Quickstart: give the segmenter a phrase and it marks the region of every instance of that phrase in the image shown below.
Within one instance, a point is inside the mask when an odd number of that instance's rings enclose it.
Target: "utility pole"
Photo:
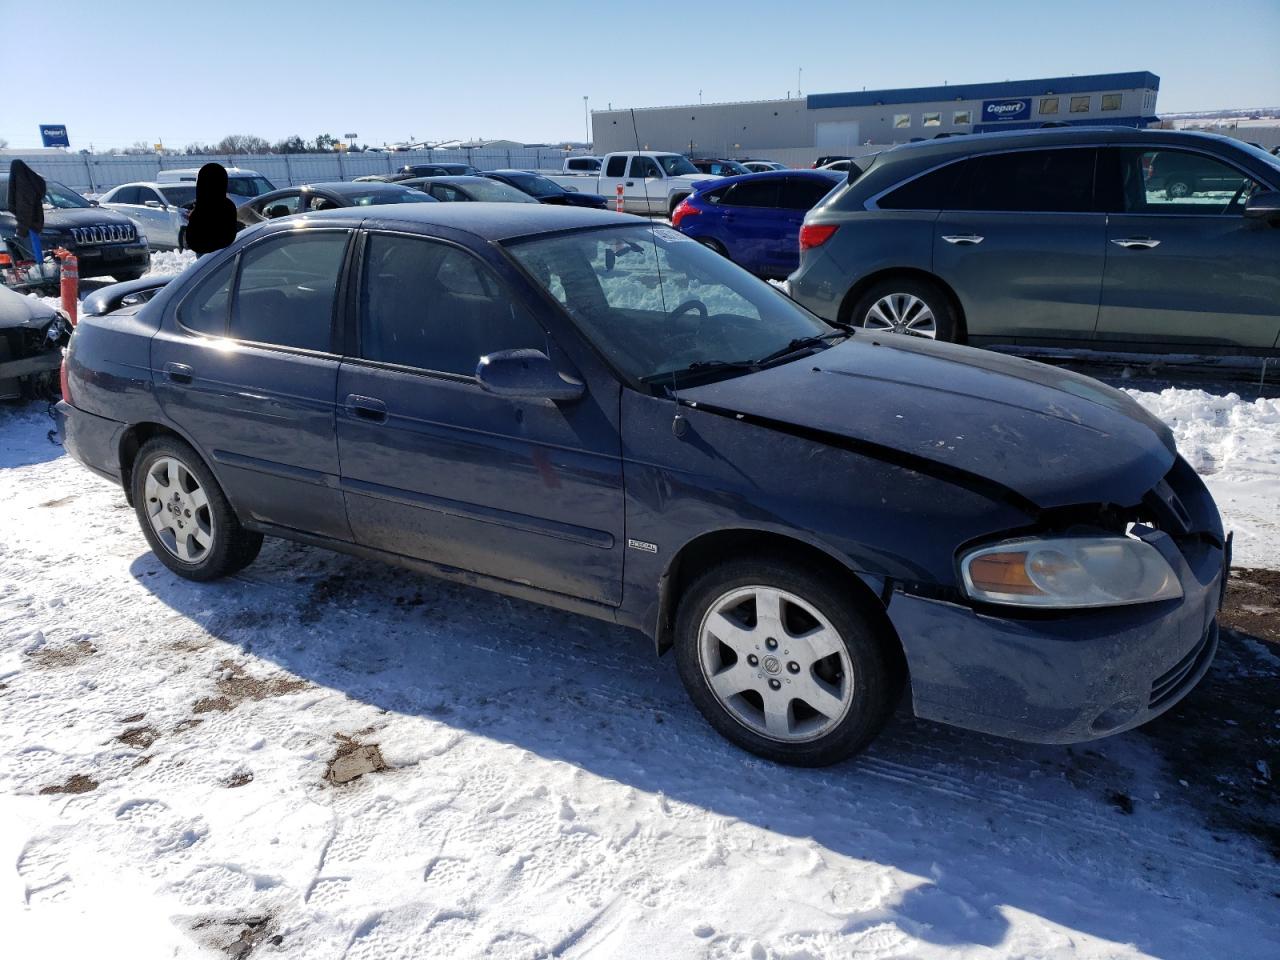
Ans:
[[[797,93],[797,97],[801,97],[802,82],[802,78],[803,70],[801,66],[798,70]]]
[[[584,107],[584,117],[585,143],[590,145],[591,141],[590,123],[589,116],[588,95],[583,95]]]

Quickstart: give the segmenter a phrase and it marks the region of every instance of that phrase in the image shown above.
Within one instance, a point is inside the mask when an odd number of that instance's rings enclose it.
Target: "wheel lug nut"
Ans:
[[[766,641],[766,647],[770,650],[776,650],[778,646],[777,640],[773,638],[768,638]]]
[[[757,657],[753,654],[747,656],[747,660],[748,664],[753,667],[757,666],[759,661]]]
[[[799,673],[800,667],[798,663],[794,661],[791,661],[787,664],[787,668],[790,673],[795,674]]]
[[[769,685],[772,690],[776,690],[780,689],[781,685],[780,681],[776,679],[769,679]]]

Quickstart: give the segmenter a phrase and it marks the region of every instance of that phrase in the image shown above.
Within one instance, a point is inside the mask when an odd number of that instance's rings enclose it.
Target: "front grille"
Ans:
[[[1217,624],[1214,622],[1194,647],[1173,667],[1153,681],[1149,701],[1149,707],[1155,709],[1176,698],[1184,692],[1187,679],[1196,677],[1215,651],[1218,632]]]
[[[136,230],[133,224],[104,224],[90,226],[69,228],[73,240],[79,245],[87,245],[109,243],[131,242],[137,238]]]

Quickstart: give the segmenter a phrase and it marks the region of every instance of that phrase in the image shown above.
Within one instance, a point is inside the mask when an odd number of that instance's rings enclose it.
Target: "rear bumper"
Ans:
[[[119,443],[126,424],[84,412],[63,400],[54,405],[59,439],[67,453],[93,472],[107,479],[120,483]]]
[[[1196,543],[1184,558],[1168,537],[1161,551],[1177,570],[1185,594],[1180,600],[1049,617],[1012,619],[982,612],[960,604],[896,593],[887,610],[907,653],[915,712],[918,716],[1012,739],[1045,743],[1073,743],[1096,739],[1137,727],[1169,709],[1192,690],[1209,669],[1218,643],[1217,612],[1221,603],[1226,551],[1205,543]]]

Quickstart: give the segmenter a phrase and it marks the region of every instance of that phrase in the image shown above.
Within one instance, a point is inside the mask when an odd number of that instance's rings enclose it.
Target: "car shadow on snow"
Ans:
[[[921,879],[905,896],[875,907],[848,907],[833,889],[829,911],[842,918],[847,936],[889,923],[915,938],[941,945],[998,945],[1009,933],[1008,909],[1036,914],[1063,926],[1163,957],[1211,955],[1215,929],[1267,930],[1260,917],[1280,891],[1277,867],[1230,819],[1215,817],[1213,768],[1197,773],[1171,752],[1180,739],[1177,716],[1164,734],[1141,731],[1080,747],[1041,747],[1000,740],[917,720],[904,705],[872,748],[856,760],[822,770],[786,769],[745,754],[718,737],[685,698],[670,656],[659,659],[641,635],[596,621],[374,563],[284,542],[268,541],[258,561],[236,578],[198,585],[175,578],[149,553],[136,558],[130,570],[153,594],[218,640],[275,663],[295,676],[383,710],[422,717],[573,765],[591,774],[791,837],[812,837],[821,854],[892,866]],[[1229,632],[1223,647],[1249,662],[1254,682],[1274,688],[1280,667]],[[1185,702],[1188,711],[1208,697],[1211,715],[1228,708],[1215,699],[1240,693],[1232,682],[1221,688],[1212,677]],[[1233,956],[1266,955],[1267,946],[1245,942]],[[1217,846],[1202,838],[1208,826],[1221,831]],[[1179,798],[1176,777],[1197,785]]]

